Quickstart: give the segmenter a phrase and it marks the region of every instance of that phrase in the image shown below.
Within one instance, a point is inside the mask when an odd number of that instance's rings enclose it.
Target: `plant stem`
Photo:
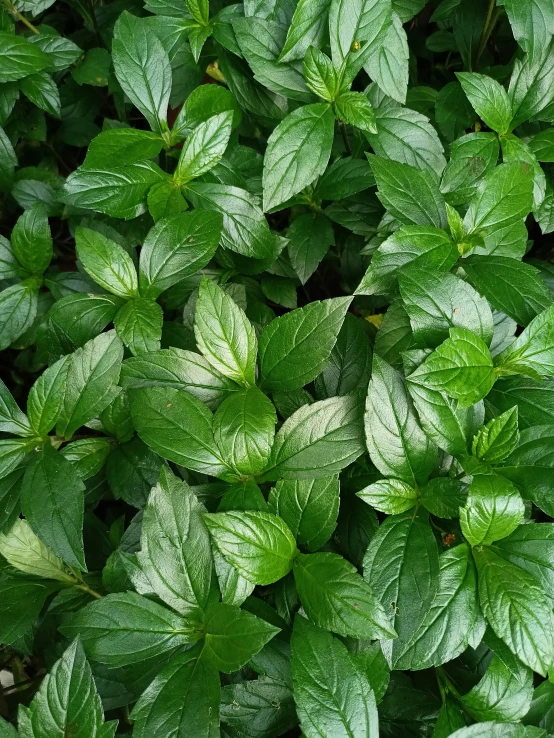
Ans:
[[[40,35],[40,31],[28,20],[11,4],[7,6],[8,11],[16,17],[20,21],[30,29],[35,35]]]
[[[348,156],[350,156],[352,152],[351,149],[347,134],[346,127],[343,121],[339,121],[339,126],[344,144]]]
[[[497,8],[495,8],[495,0],[489,0],[489,4],[477,52],[473,66],[476,68],[482,54],[490,37],[490,36],[498,18],[499,12]]]
[[[76,584],[75,586],[76,588],[86,592],[92,596],[98,599],[102,599],[102,595],[97,592],[84,583],[80,584]]]

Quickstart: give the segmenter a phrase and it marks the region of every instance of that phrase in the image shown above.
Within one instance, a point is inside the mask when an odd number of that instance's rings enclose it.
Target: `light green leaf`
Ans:
[[[269,513],[254,511],[243,511],[203,515],[215,545],[224,558],[248,580],[257,584],[270,584],[282,578],[291,570],[294,558],[297,552],[294,538],[285,523],[278,517]]]
[[[212,280],[203,277],[200,287],[195,316],[195,335],[199,349],[209,362],[222,374],[245,386],[254,385],[256,365],[257,341],[254,329],[242,309]]]

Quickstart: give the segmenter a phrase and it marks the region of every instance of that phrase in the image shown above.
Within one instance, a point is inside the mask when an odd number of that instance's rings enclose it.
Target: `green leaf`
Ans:
[[[270,584],[282,578],[291,570],[294,558],[297,552],[294,538],[285,523],[278,517],[269,513],[254,511],[243,511],[203,515],[215,545],[226,561],[237,569],[248,580],[256,584]]]
[[[254,78],[264,87],[276,94],[303,102],[309,102],[313,99],[307,88],[300,70],[297,65],[290,65],[278,62],[280,51],[285,41],[287,26],[270,19],[263,19],[251,16],[247,18],[233,18],[232,26],[240,51],[248,63],[254,74]]]
[[[403,226],[382,242],[374,254],[371,263],[355,294],[387,294],[395,290],[399,271],[408,264],[436,277],[432,272],[448,271],[458,260],[459,255],[455,245],[443,230],[428,226]]]
[[[507,537],[495,542],[490,548],[498,556],[528,572],[542,587],[545,594],[552,600],[552,589],[551,584],[554,574],[552,563],[552,543],[554,531],[550,523],[528,523],[519,527]]]
[[[315,380],[316,395],[319,400],[335,396],[343,396],[358,390],[366,390],[371,372],[372,353],[369,338],[362,322],[351,313],[347,313],[334,347],[322,372]]]
[[[337,77],[337,73],[329,57],[317,48],[311,45],[305,54],[303,64],[303,73],[306,83],[310,90],[320,97],[328,102],[334,101],[338,91],[339,81]]]
[[[364,559],[364,578],[383,607],[386,614],[392,618],[392,624],[399,637],[386,646],[389,664],[394,668],[409,646],[432,605],[438,588],[439,560],[435,538],[425,513],[389,516],[380,526],[370,543]]]
[[[499,356],[495,357],[495,363],[501,373],[509,374],[514,373],[530,374],[531,377],[535,378],[540,375],[554,375],[554,304],[534,318],[520,335]]]
[[[279,629],[250,613],[242,610],[235,606],[219,603],[209,609],[206,617],[204,649],[205,658],[211,662],[220,672],[231,673],[236,671],[245,664],[257,653],[278,633]]]
[[[31,451],[36,449],[37,439],[33,438],[9,438],[7,439],[0,439],[0,480],[6,477],[13,471],[22,466],[22,463]]]
[[[256,714],[256,724],[261,725],[261,730],[272,735],[281,734],[296,725],[298,720],[290,687],[280,682],[269,678],[261,677],[255,680],[249,680],[227,685],[222,690],[222,698],[221,711],[222,721],[225,725],[224,733],[228,730],[237,731],[240,736],[249,734],[259,735],[258,731],[252,730],[252,713]]]
[[[79,62],[71,71],[71,75],[77,84],[81,85],[85,84],[100,87],[107,86],[112,64],[112,58],[109,52],[105,48],[90,48]]]
[[[374,111],[368,99],[364,94],[356,92],[344,92],[335,100],[335,107],[336,113],[340,120],[355,126],[361,130],[369,133],[377,134],[377,128]]]
[[[139,663],[153,656],[173,651],[186,644],[197,640],[202,636],[201,626],[197,623],[187,620],[147,598],[133,592],[126,592],[107,595],[87,605],[76,613],[71,620],[60,629],[69,639],[79,635],[85,651],[89,659],[116,667]]]
[[[396,669],[423,669],[443,664],[457,657],[467,648],[469,637],[479,615],[476,593],[476,574],[469,548],[465,543],[443,552],[439,557],[439,576],[437,588],[432,602],[419,627],[415,632],[396,664]]]
[[[400,103],[405,104],[409,78],[409,54],[408,39],[400,18],[394,11],[392,17],[392,22],[388,27],[382,43],[378,44],[364,65],[366,71],[384,93]]]
[[[78,227],[75,234],[77,256],[85,269],[95,282],[114,295],[127,299],[138,296],[138,276],[133,262],[128,252],[121,246],[97,231],[88,228]]]
[[[494,308],[507,314],[519,324],[525,326],[540,313],[552,304],[552,297],[540,277],[540,273],[531,266],[508,257],[492,255],[488,256],[472,255],[463,260],[463,268],[472,284],[490,303]]]
[[[464,407],[469,407],[487,395],[494,383],[496,378],[490,353],[485,343],[476,335],[465,328],[450,328],[450,335],[408,378],[409,384],[415,384],[440,391],[457,400]]]
[[[167,604],[182,615],[192,614],[204,610],[208,602],[212,577],[212,560],[209,536],[201,516],[202,508],[190,488],[171,473],[167,467],[162,467],[159,482],[151,491],[143,516],[141,535],[141,549],[138,553],[138,561],[156,594]]]
[[[241,605],[252,593],[256,585],[244,578],[235,567],[231,566],[219,552],[216,548],[213,551],[214,564],[221,596],[222,602],[231,605]]]
[[[509,457],[503,463],[496,468],[499,473],[511,481],[520,489],[527,499],[533,500],[540,508],[552,512],[552,453],[553,439],[551,426],[536,426],[521,431],[519,444]]]
[[[467,500],[464,508],[460,508],[460,523],[463,535],[472,546],[487,545],[512,533],[523,520],[525,509],[520,494],[508,480],[492,475],[479,475],[474,477],[469,487]]]
[[[351,636],[364,639],[387,639],[394,638],[396,634],[390,623],[388,615],[372,590],[357,572],[355,567],[339,555],[332,553],[315,553],[313,554],[300,554],[295,558],[293,568],[295,581],[301,604],[309,619],[318,626],[345,636]]]
[[[404,225],[433,226],[445,230],[447,226],[447,221],[444,201],[434,177],[427,171],[421,171],[409,165],[371,155],[367,155],[377,182],[379,199],[387,210]]]
[[[25,37],[4,31],[0,31],[0,83],[16,81],[48,67],[50,63],[49,57],[35,44],[31,44]]]
[[[319,103],[299,108],[287,116],[275,129],[269,138],[266,153],[264,157],[263,183],[264,199],[264,210],[269,210],[285,202],[311,183],[324,172],[329,160],[334,132],[334,117],[329,104]]]
[[[269,510],[283,519],[295,537],[299,545],[303,546],[310,552],[317,551],[329,540],[335,529],[339,507],[339,483],[337,475],[316,479],[292,480],[280,480],[270,492],[268,500]]]
[[[161,218],[149,232],[141,249],[140,259],[139,280],[141,296],[156,299],[163,292],[176,283],[194,274],[208,263],[215,253],[221,235],[222,219],[220,213],[208,212],[191,212]]]
[[[56,581],[50,581],[24,576],[17,572],[7,570],[0,577],[0,593],[2,597],[2,612],[0,618],[0,637],[3,643],[7,645],[18,642],[32,627],[40,613],[47,598],[60,589],[60,584]]]
[[[525,218],[532,208],[533,200],[533,176],[528,165],[516,162],[499,165],[485,176],[480,185],[477,192],[471,200],[464,221],[464,226],[468,232],[486,235],[490,235]]]
[[[276,435],[269,466],[264,477],[272,480],[280,478],[289,479],[312,479],[324,477],[337,473],[361,455],[364,451],[362,419],[363,405],[359,397],[355,395],[348,395],[343,397],[337,397],[303,406],[285,421]]]
[[[62,582],[75,582],[74,577],[66,571],[62,560],[46,547],[39,537],[34,533],[26,520],[18,518],[7,534],[0,534],[0,554],[15,568],[24,573],[48,579],[52,579]]]
[[[209,21],[209,0],[185,0],[187,8],[195,21],[201,25],[208,25]]]
[[[138,355],[159,349],[162,332],[163,316],[163,309],[153,300],[142,297],[133,297],[119,310],[114,319],[114,325],[120,338],[129,349],[133,355]]]
[[[485,414],[483,401],[467,407],[462,406],[458,401],[451,398],[442,392],[425,386],[409,383],[408,388],[420,421],[421,426],[428,437],[440,448],[455,456],[463,456],[467,454],[473,436],[483,423]]]
[[[155,184],[165,179],[166,175],[157,165],[148,161],[140,161],[133,164],[121,166],[108,166],[93,169],[81,167],[70,174],[65,183],[60,197],[66,204],[79,208],[91,209],[113,217],[129,220],[146,212],[146,199],[149,189]]]
[[[349,296],[311,303],[305,307],[290,312],[274,320],[265,328],[260,337],[259,348],[261,383],[265,389],[276,390],[290,390],[300,388],[312,380],[320,373],[328,359],[336,341],[346,313],[351,301]]]
[[[542,53],[535,55],[529,54],[515,64],[510,80],[508,93],[510,97],[513,113],[512,128],[515,128],[531,118],[540,117],[551,102],[553,97],[552,90],[552,83],[554,79],[554,62],[553,45],[551,41],[549,45]]]
[[[468,283],[448,272],[436,273],[424,268],[411,265],[401,270],[399,277],[400,291],[406,311],[409,315],[414,341],[421,346],[433,348],[449,337],[450,328],[457,328],[471,331],[488,345],[493,337],[494,326],[492,313],[487,300],[479,295]]]
[[[472,443],[472,453],[480,460],[495,464],[502,461],[512,453],[517,446],[519,441],[518,418],[518,409],[517,405],[488,422],[475,436]]]
[[[223,214],[223,228],[220,240],[223,247],[241,255],[257,259],[268,259],[272,261],[278,256],[280,249],[279,243],[270,229],[260,207],[258,198],[247,191],[234,186],[193,182],[188,184],[185,191],[187,199],[199,210],[215,211]]]
[[[93,169],[109,169],[116,160],[119,166],[134,164],[157,156],[163,147],[163,139],[155,133],[131,128],[117,128],[104,131],[93,139],[88,148],[83,167]]]
[[[195,335],[199,349],[209,362],[222,374],[245,386],[254,385],[255,378],[257,343],[255,331],[242,309],[212,280],[204,277],[201,282],[196,308],[195,321]]]
[[[552,663],[553,625],[551,608],[541,588],[535,579],[524,570],[500,557],[491,549],[484,547],[473,551],[478,573],[480,603],[484,615],[495,633],[521,661],[535,671],[544,675]]]
[[[34,279],[29,279],[0,291],[0,351],[5,349],[31,327],[36,317],[38,306],[38,285]]]
[[[123,355],[123,345],[114,330],[101,334],[76,350],[72,355],[65,385],[65,391],[63,408],[57,422],[56,433],[68,440],[77,429],[94,418],[109,405],[115,396]]]
[[[317,738],[324,735],[337,738],[377,738],[379,727],[375,697],[364,673],[353,661],[342,643],[323,630],[314,626],[298,614],[295,619],[292,640],[292,656],[291,661],[295,702],[303,733],[308,738]]]
[[[535,380],[520,376],[514,376],[500,379],[495,385],[486,400],[500,413],[518,405],[518,420],[520,429],[526,429],[533,426],[551,424],[554,410],[552,392],[554,388],[554,383],[551,379]]]
[[[441,190],[450,205],[461,205],[467,203],[475,193],[478,185],[484,175],[495,167],[498,159],[499,149],[498,137],[493,132],[479,132],[468,134],[459,138],[451,144],[450,153],[450,158],[442,175],[441,182]]]
[[[0,431],[4,433],[14,434],[20,436],[30,436],[34,435],[26,415],[20,410],[11,393],[4,383],[0,379]]]
[[[57,86],[50,75],[46,71],[41,71],[28,76],[21,80],[20,85],[20,89],[23,93],[34,105],[48,113],[54,117],[61,118],[61,105],[60,94]]]
[[[332,56],[333,62],[338,69],[344,64],[348,78],[353,79],[356,73],[363,65],[374,50],[378,48],[383,41],[392,19],[391,3],[386,0],[354,0],[348,3],[341,0],[331,0],[329,12],[329,30]]]
[[[33,274],[42,274],[49,266],[53,253],[53,244],[45,208],[41,203],[37,203],[22,214],[17,221],[12,232],[12,249],[13,253],[21,265]]]
[[[325,200],[340,200],[354,195],[375,185],[375,179],[368,161],[349,157],[344,157],[336,160],[328,167],[322,177],[318,180],[314,190],[314,198]],[[289,239],[292,230],[297,222],[301,220],[300,216],[293,223],[288,232]]]
[[[265,467],[270,456],[275,433],[276,413],[272,403],[257,387],[253,386],[238,391],[223,401],[215,412],[213,424],[215,439],[223,458],[239,477],[259,474]]]
[[[163,457],[188,468],[215,476],[227,473],[228,467],[221,457],[214,439],[212,413],[201,401],[188,392],[166,387],[146,387],[129,390],[130,409],[134,425],[140,438],[157,453]]]
[[[57,452],[50,444],[46,444],[41,452],[36,454],[27,468],[23,479],[21,493],[22,510],[32,528],[48,547],[69,565],[86,572],[82,533],[84,509],[84,495],[85,487],[73,465]]]
[[[185,738],[188,732],[199,738],[214,738],[219,730],[220,679],[216,668],[201,656],[201,647],[196,647],[186,652],[177,655],[155,678],[143,693],[133,709],[132,716],[136,738],[147,738],[167,732],[176,738]]]
[[[521,4],[511,0],[507,0],[505,8],[514,36],[519,46],[533,58],[542,55],[548,48],[554,33],[554,9],[548,0],[527,0]]]
[[[392,102],[389,98],[377,104],[374,101],[376,130],[365,134],[376,154],[384,158],[388,158],[440,176],[444,169],[446,162],[444,157],[443,146],[434,127],[426,116],[411,109]],[[377,97],[370,94],[370,99]]]
[[[477,114],[489,127],[501,135],[509,132],[512,115],[510,100],[504,87],[494,79],[486,75],[469,72],[459,72],[455,73],[462,86],[463,90]]]
[[[369,384],[365,417],[365,427],[367,447],[372,461],[382,474],[398,478],[411,485],[426,481],[435,464],[436,456],[436,448],[421,429],[401,375],[378,356],[374,356],[372,378]]]
[[[122,365],[121,374],[121,385],[127,389],[152,386],[164,386],[188,391],[213,410],[231,393],[238,391],[239,386],[221,374],[200,354],[175,348],[169,348],[125,360]]]
[[[33,735],[39,738],[46,735],[56,737],[71,734],[77,738],[99,738],[110,735],[103,728],[110,726],[114,733],[116,724],[104,724],[102,706],[90,668],[79,640],[75,639],[45,677],[29,708]]]
[[[318,265],[335,241],[333,229],[328,219],[321,215],[307,213],[295,219],[287,232],[288,243],[287,248],[292,266],[301,282],[305,284],[315,271]]]
[[[383,479],[376,482],[356,493],[362,500],[376,509],[389,515],[394,515],[402,513],[412,508],[417,502],[418,497],[416,492],[412,487],[401,480],[397,479]]]
[[[233,115],[232,111],[225,111],[199,124],[188,137],[184,143],[174,175],[175,181],[182,185],[193,179],[197,178],[211,169],[219,162],[225,152],[231,133]]]
[[[2,128],[0,126],[0,189],[7,192],[11,187],[15,169],[18,163],[16,153],[10,140]]]
[[[144,20],[124,11],[115,24],[112,48],[114,69],[119,83],[130,100],[145,116],[152,130],[158,133],[163,133],[163,125],[167,120],[167,110],[171,88],[171,70],[169,58],[160,41]]]
[[[295,9],[287,34],[285,43],[278,59],[279,62],[290,62],[299,59],[304,59],[310,46],[319,48],[325,36],[327,12],[329,5],[329,0],[300,0]]]

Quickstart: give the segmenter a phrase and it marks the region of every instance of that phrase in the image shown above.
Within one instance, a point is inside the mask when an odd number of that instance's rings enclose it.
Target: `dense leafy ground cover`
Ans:
[[[554,267],[551,262],[554,225],[554,1],[543,0],[244,0],[243,5],[204,0],[66,0],[0,0],[0,374],[0,738],[275,738],[448,738],[544,738],[554,731]]]

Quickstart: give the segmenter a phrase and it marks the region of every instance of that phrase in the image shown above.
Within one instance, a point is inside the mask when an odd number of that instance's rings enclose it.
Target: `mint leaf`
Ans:
[[[200,623],[187,620],[147,598],[133,592],[110,594],[85,606],[63,627],[63,632],[69,639],[79,635],[88,658],[115,667],[139,663],[151,657],[176,650],[183,645],[198,640],[202,635]]]
[[[257,584],[269,584],[285,576],[291,569],[296,550],[294,538],[285,523],[277,516],[264,512],[245,511],[210,514],[204,516],[214,544],[229,564],[237,568],[246,579]]]

